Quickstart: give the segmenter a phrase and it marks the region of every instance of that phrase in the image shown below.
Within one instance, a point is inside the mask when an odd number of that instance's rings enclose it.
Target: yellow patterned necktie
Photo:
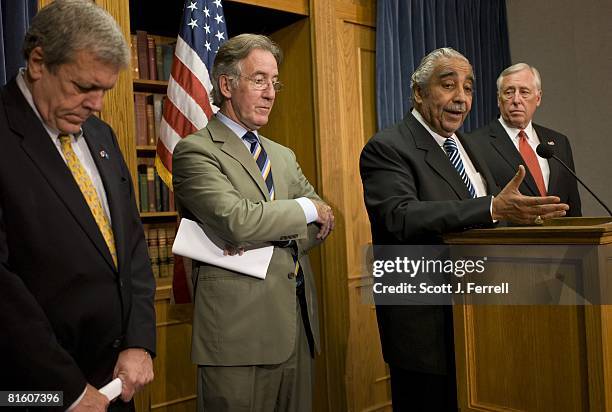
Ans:
[[[60,135],[59,137],[61,148],[69,168],[83,195],[88,205],[106,243],[111,254],[115,267],[117,267],[117,255],[115,245],[114,236],[110,222],[106,214],[103,209],[99,196],[90,178],[73,149],[71,142],[71,137],[67,135]]]

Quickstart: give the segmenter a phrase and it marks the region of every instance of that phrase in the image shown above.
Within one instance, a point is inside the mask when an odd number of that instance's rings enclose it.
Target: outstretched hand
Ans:
[[[566,212],[569,208],[568,204],[560,203],[560,198],[556,196],[534,197],[524,195],[520,193],[519,188],[526,174],[524,166],[520,165],[517,173],[512,179],[493,200],[492,209],[492,216],[494,220],[501,220],[519,224],[532,224],[535,222],[552,218],[565,216]]]

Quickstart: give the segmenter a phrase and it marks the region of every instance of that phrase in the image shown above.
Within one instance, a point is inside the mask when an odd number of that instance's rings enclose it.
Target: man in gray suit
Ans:
[[[334,217],[330,207],[319,198],[301,170],[292,151],[258,134],[257,130],[266,124],[277,92],[282,86],[278,79],[278,65],[281,60],[281,50],[269,38],[259,35],[243,34],[226,41],[219,50],[212,69],[214,102],[220,109],[205,128],[179,142],[173,152],[173,183],[181,216],[201,222],[208,234],[217,240],[231,254],[247,249],[274,245],[274,252],[264,280],[203,263],[195,264],[196,285],[194,294],[195,308],[191,358],[198,366],[198,411],[278,410],[311,411],[312,356],[319,346],[319,334],[316,298],[313,277],[307,252],[326,238],[334,226]]]

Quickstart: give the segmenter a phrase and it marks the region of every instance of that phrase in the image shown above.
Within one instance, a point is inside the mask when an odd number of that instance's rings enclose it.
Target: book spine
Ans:
[[[145,113],[146,117],[146,127],[147,145],[156,145],[155,120],[154,110],[153,95],[151,94],[147,94],[146,99]]]
[[[149,212],[148,205],[148,194],[147,175],[146,164],[139,164],[137,168],[138,172],[139,197],[140,208],[140,212]]]
[[[147,38],[148,67],[149,73],[149,80],[158,80],[157,74],[156,51],[156,47],[155,40],[152,36],[148,35]]]
[[[160,276],[159,263],[159,258],[158,235],[158,229],[149,229],[149,240],[148,247],[149,255],[154,276],[159,277]]]
[[[146,93],[134,92],[134,102],[136,122],[136,146],[143,146],[147,145],[148,139],[147,135],[148,133],[147,123],[146,104]]]
[[[137,50],[139,73],[140,79],[149,79],[149,65],[148,48],[147,31],[137,31]]]
[[[131,35],[130,38],[131,60],[131,66],[132,78],[135,79],[139,79],[138,53],[137,42],[137,36],[135,35]]]
[[[168,242],[166,229],[161,227],[158,231],[159,260],[160,268],[160,277],[168,277],[169,273],[167,249],[167,242]]]
[[[147,183],[148,205],[148,212],[156,212],[155,189],[155,169],[153,165],[148,163],[146,169]]]

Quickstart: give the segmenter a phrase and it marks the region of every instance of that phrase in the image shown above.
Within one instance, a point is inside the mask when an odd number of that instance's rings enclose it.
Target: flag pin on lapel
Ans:
[[[108,154],[105,150],[101,150],[99,154],[100,154],[100,157],[104,158],[109,159],[109,155]]]

